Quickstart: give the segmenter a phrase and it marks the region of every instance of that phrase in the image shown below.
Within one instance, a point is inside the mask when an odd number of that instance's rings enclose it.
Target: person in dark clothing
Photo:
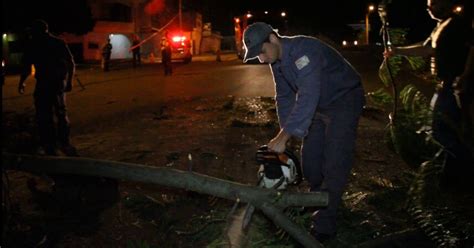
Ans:
[[[469,106],[462,106],[460,101],[456,102],[455,86],[460,92],[470,87],[460,86],[456,87],[456,82],[466,69],[473,69],[465,66],[470,49],[469,44],[472,33],[469,23],[460,16],[454,13],[454,1],[450,0],[427,0],[428,11],[432,19],[437,20],[437,25],[433,30],[431,34],[424,42],[420,42],[409,46],[399,47],[393,47],[391,51],[385,52],[384,56],[391,56],[395,54],[411,56],[421,56],[425,57],[434,56],[436,65],[436,76],[439,83],[431,101],[431,106],[433,110],[432,130],[434,139],[442,145],[446,151],[445,156],[442,184],[449,187],[464,181],[472,179],[468,175],[472,173],[474,164],[473,157],[468,144],[472,142],[463,132],[463,109]],[[464,82],[465,86],[473,83],[471,82]],[[465,104],[471,101],[464,99]],[[458,95],[464,94],[459,92]]]
[[[172,74],[172,70],[171,53],[172,53],[171,48],[171,44],[169,40],[168,33],[169,32],[165,32],[162,38],[161,43],[161,49],[162,59],[162,63],[164,67],[164,71],[165,75],[170,75]]]
[[[20,78],[18,90],[20,94],[24,93],[25,85],[25,81],[31,73],[32,64],[34,65],[36,72],[35,71],[36,84],[34,92],[34,101],[36,112],[36,117],[41,147],[47,155],[57,155],[57,149],[58,145],[62,152],[71,156],[76,155],[76,149],[70,144],[70,123],[67,115],[66,102],[66,93],[72,90],[72,80],[75,70],[75,65],[69,49],[65,42],[59,38],[49,34],[47,23],[41,20],[36,20],[32,23],[31,32],[31,38],[25,49],[22,61],[22,70]],[[57,119],[57,129],[54,119],[55,115]]]
[[[112,49],[113,47],[110,41],[110,37],[109,39],[108,37],[107,42],[102,49],[102,67],[104,71],[109,71],[110,62]]]
[[[244,32],[243,39],[246,52],[244,58],[244,62],[257,57],[261,63],[269,63],[275,84],[277,113],[281,131],[268,143],[268,148],[276,152],[281,153],[285,151],[287,142],[292,136],[303,140],[301,156],[304,176],[309,181],[312,191],[327,191],[329,195],[329,206],[315,212],[311,232],[317,240],[323,242],[335,236],[336,232],[336,212],[346,185],[352,166],[358,122],[365,103],[364,91],[359,73],[335,49],[318,39],[306,36],[281,36],[269,25],[260,21],[248,26]]]
[[[472,104],[474,96],[474,41],[471,41],[470,49],[463,74],[458,77],[453,84],[454,92],[456,99],[457,105],[461,108],[463,121],[463,133],[466,135],[464,136],[474,140],[473,131],[472,109]]]
[[[138,36],[139,35],[134,35],[134,37],[132,43],[133,64],[134,69],[138,64],[138,66],[141,65],[140,45],[140,40]]]

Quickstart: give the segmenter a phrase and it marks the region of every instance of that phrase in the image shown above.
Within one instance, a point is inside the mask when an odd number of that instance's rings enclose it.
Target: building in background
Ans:
[[[7,72],[14,67],[20,64],[23,52],[24,43],[22,42],[26,39],[24,34],[12,33],[2,33],[2,62],[4,65],[6,73]]]
[[[150,12],[148,5],[154,1],[140,0],[90,0],[89,3],[96,24],[93,30],[85,35],[79,36],[65,33],[61,35],[69,45],[72,52],[77,62],[101,60],[101,49],[109,37],[113,46],[111,59],[132,59],[131,46],[134,34],[138,35],[143,42],[141,49],[142,58],[145,60],[153,60],[160,56],[160,39],[166,29],[172,34],[180,35],[191,41],[190,44],[192,54],[200,54],[200,49],[202,26],[202,15],[196,12],[186,12],[182,13],[182,22],[180,26],[178,15],[179,11],[176,5],[173,1],[164,1],[164,5],[162,10],[154,12]]]
[[[156,61],[161,57],[160,46],[161,37],[166,30],[172,35],[186,40],[186,50],[191,54],[200,54],[203,41],[205,51],[216,50],[220,43],[219,36],[211,33],[203,38],[203,30],[202,15],[196,11],[179,11],[178,0],[164,0],[160,1],[148,0],[87,0],[88,4],[91,10],[95,25],[93,30],[83,35],[79,35],[68,33],[59,34],[68,44],[76,63],[81,63],[101,60],[101,49],[110,37],[113,46],[111,60],[132,59],[131,47],[134,34],[138,35],[143,43],[141,47],[142,60]],[[4,33],[2,40],[2,52],[8,66],[12,68],[19,65],[22,54],[22,45],[27,36],[23,34],[16,34]],[[149,5],[158,2],[163,4],[158,10]],[[176,55],[177,59],[181,49],[177,44]],[[50,27],[55,23],[49,23]],[[178,17],[181,12],[181,18]]]
[[[218,32],[213,32],[212,29],[212,24],[210,23],[205,23],[202,30],[202,36],[201,47],[200,52],[205,53],[216,53],[221,50],[221,42],[223,38]]]

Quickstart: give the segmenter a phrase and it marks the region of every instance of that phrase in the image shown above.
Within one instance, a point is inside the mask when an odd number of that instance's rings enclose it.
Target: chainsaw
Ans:
[[[264,188],[282,190],[286,189],[288,185],[298,185],[302,180],[302,173],[300,164],[297,157],[288,149],[283,153],[277,153],[270,150],[265,144],[257,150],[256,157],[256,161],[260,166],[257,174],[258,178],[257,186]],[[252,204],[247,204],[242,225],[242,229],[245,230],[250,222],[252,216],[255,208]]]

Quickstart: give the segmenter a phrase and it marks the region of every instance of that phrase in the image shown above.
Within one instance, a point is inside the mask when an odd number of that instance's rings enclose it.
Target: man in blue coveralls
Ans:
[[[281,36],[269,24],[258,22],[247,27],[244,33],[243,39],[246,50],[244,62],[258,57],[259,61],[270,65],[276,87],[276,104],[280,127],[279,133],[268,143],[268,147],[275,152],[283,152],[290,137],[295,137],[303,140],[302,152],[301,156],[304,175],[308,180],[311,186],[311,191],[318,191],[323,190],[329,192],[329,204],[327,208],[320,209],[315,212],[311,232],[316,239],[322,242],[334,237],[336,233],[336,211],[341,199],[352,165],[358,123],[365,101],[360,75],[336,50],[316,38],[305,36],[297,36],[291,37]]]

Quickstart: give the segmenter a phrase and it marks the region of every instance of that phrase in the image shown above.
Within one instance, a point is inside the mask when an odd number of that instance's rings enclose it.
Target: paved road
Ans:
[[[273,82],[268,65],[249,65],[243,64],[235,57],[227,55],[222,62],[215,62],[214,57],[202,58],[189,64],[174,63],[174,75],[165,78],[161,64],[145,64],[135,70],[128,65],[117,66],[110,71],[106,73],[95,67],[83,67],[77,70],[77,74],[86,89],[82,90],[76,83],[72,92],[68,94],[68,104],[70,117],[74,123],[86,123],[92,120],[123,112],[125,114],[138,108],[157,106],[166,101],[178,98],[211,97],[233,95],[239,97],[274,96],[274,89]],[[32,93],[34,86],[34,80],[31,76],[27,82],[26,95],[18,95],[17,90],[18,75],[11,75],[6,77],[6,81],[3,91],[3,111],[24,111],[33,107]],[[357,52],[346,53],[347,57],[361,73],[366,90],[375,90],[381,86],[378,80],[377,74],[378,62],[368,61],[368,56]]]
[[[209,97],[233,95],[240,97],[251,96],[273,96],[273,85],[268,66],[264,65],[243,65],[239,60],[220,62],[193,62],[189,64],[175,64],[174,73],[171,77],[165,77],[161,64],[147,64],[137,69],[127,68],[121,68],[105,73],[96,68],[77,70],[77,74],[86,89],[82,91],[76,83],[72,92],[68,94],[68,103],[71,120],[82,122],[88,119],[98,117],[106,113],[111,113],[119,111],[128,112],[135,108],[159,104],[165,101],[176,98]],[[18,75],[6,76],[6,81],[3,91],[3,111],[21,111],[33,107],[32,94],[34,87],[34,80],[31,76],[27,82],[27,87],[24,95],[18,95],[17,90]]]

